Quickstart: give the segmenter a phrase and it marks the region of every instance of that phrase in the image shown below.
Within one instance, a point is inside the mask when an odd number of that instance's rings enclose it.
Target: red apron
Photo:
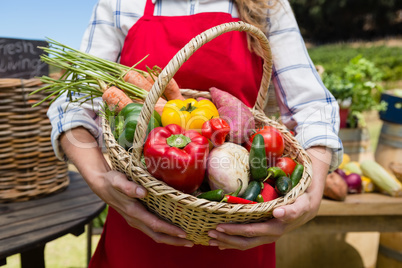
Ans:
[[[114,209],[110,208],[101,238],[89,267],[98,268],[106,267],[117,268],[135,267],[142,268],[164,267],[168,268],[243,267],[266,268],[275,267],[275,243],[265,245],[245,251],[233,250],[220,250],[216,247],[196,245],[192,248],[178,247],[156,243],[140,231],[129,226],[125,220]],[[174,77],[181,88],[186,88],[206,90],[213,86],[227,91],[236,96],[250,106],[254,105],[260,85],[262,74],[262,60],[254,54],[249,52],[245,33],[236,31],[224,34],[206,44],[193,54],[188,61],[184,63]],[[151,0],[147,0],[144,16],[129,30],[121,55],[121,63],[130,67],[149,54],[146,60],[135,68],[146,70],[145,66],[153,67],[155,65],[164,68],[173,56],[196,35],[214,26],[221,24],[239,20],[233,18],[227,13],[203,13],[194,15],[169,17],[163,16],[153,16],[154,6]]]

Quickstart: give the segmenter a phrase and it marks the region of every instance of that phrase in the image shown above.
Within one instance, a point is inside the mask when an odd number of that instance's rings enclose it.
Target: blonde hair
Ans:
[[[238,8],[239,15],[241,20],[245,22],[255,26],[265,33],[267,33],[268,29],[268,10],[273,8],[277,4],[278,0],[235,0]],[[247,36],[248,40],[249,50],[256,53],[256,54],[261,56],[261,49],[257,40],[252,36],[248,34]]]

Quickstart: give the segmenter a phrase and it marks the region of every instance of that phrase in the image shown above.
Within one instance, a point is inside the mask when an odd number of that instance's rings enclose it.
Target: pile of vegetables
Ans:
[[[265,126],[256,130],[253,113],[240,100],[228,93],[214,87],[210,89],[211,99],[178,99],[168,100],[163,107],[160,118],[155,111],[148,126],[148,135],[143,150],[144,162],[147,169],[154,177],[163,181],[172,187],[183,192],[212,201],[240,204],[251,204],[270,201],[286,194],[297,185],[303,174],[304,166],[293,159],[283,155],[285,143],[281,132],[272,126]],[[141,104],[130,103],[119,112],[115,113],[115,118],[109,121],[116,133],[116,141],[122,146],[128,150],[132,141]],[[121,127],[123,121],[125,127]]]
[[[379,192],[392,196],[402,196],[402,184],[397,178],[374,160],[365,160],[361,162],[351,161],[349,155],[344,154],[343,161],[339,167],[332,173],[327,176],[326,185],[324,191],[324,196],[334,200],[343,201],[348,194]]]
[[[285,144],[281,131],[272,126],[266,126],[257,129],[253,113],[243,102],[226,92],[214,87],[210,88],[211,100],[202,98],[196,99],[186,99],[182,96],[179,86],[172,78],[166,88],[163,95],[156,104],[148,126],[146,139],[143,149],[143,162],[150,174],[174,188],[183,192],[213,201],[246,204],[269,201],[284,195],[297,185],[304,172],[304,166],[284,154]],[[65,70],[64,74],[58,80],[45,76],[40,79],[47,85],[37,91],[50,92],[48,98],[57,98],[66,92],[72,102],[90,101],[94,98],[101,97],[104,101],[104,116],[107,116],[116,142],[128,151],[132,147],[135,132],[144,100],[161,70],[156,66],[143,71],[98,58],[63,45],[53,40],[49,40],[50,47],[42,48],[48,55],[42,55],[42,61]]]

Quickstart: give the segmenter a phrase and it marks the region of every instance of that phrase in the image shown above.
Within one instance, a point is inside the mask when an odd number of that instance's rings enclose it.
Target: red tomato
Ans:
[[[286,176],[290,176],[292,173],[297,164],[292,158],[288,157],[280,157],[276,162],[275,166],[280,168],[288,175]]]
[[[263,136],[265,145],[266,154],[268,161],[268,165],[270,160],[272,161],[279,157],[281,157],[284,151],[284,139],[282,133],[274,127],[270,126],[264,126],[264,128],[257,130],[257,132],[251,136],[249,140],[245,145],[246,149],[250,151],[251,145],[254,138],[256,134],[260,134]]]

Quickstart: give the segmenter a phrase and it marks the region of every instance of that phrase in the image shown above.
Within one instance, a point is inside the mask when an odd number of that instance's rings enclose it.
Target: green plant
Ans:
[[[315,64],[323,66],[326,74],[335,74],[341,76],[343,72],[344,67],[348,64],[350,60],[358,55],[362,55],[366,59],[374,63],[377,68],[383,73],[382,80],[383,84],[385,82],[385,87],[393,81],[399,81],[402,76],[402,46],[387,46],[382,44],[378,45],[361,42],[363,43],[351,44],[345,43],[329,44],[312,47],[308,49],[310,57]],[[402,42],[402,40],[396,40],[396,42]]]
[[[375,64],[359,55],[351,60],[344,68],[341,76],[330,74],[323,75],[323,81],[325,85],[331,92],[338,101],[341,107],[349,109],[348,121],[351,128],[365,125],[363,114],[364,111],[370,111],[375,110],[380,111],[386,108],[386,103],[380,101],[381,93],[383,92],[383,88],[380,84],[383,74],[375,65]]]
[[[104,224],[105,223],[108,212],[108,206],[106,206],[106,207],[97,217],[93,219],[93,227],[98,228],[103,228]]]

